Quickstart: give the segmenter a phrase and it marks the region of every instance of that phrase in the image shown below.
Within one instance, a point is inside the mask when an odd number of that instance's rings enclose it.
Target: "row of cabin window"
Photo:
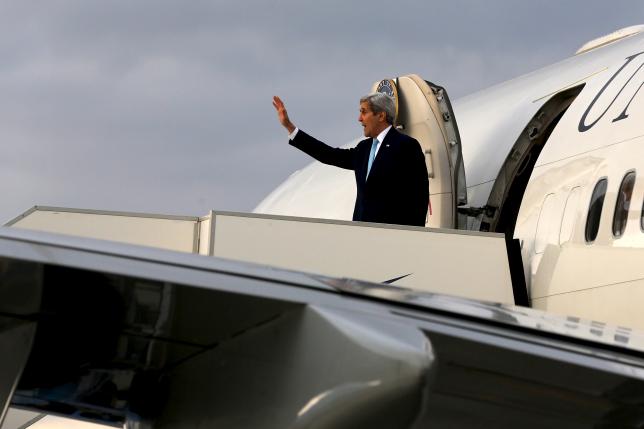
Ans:
[[[636,177],[635,171],[628,171],[622,180],[619,190],[613,216],[612,229],[613,237],[620,238],[624,233],[626,226],[629,209]],[[608,182],[606,178],[602,178],[596,184],[592,194],[588,211],[585,233],[586,242],[591,243],[596,239],[598,233],[600,220],[603,204]],[[644,231],[644,205],[643,203],[640,222],[640,226]]]

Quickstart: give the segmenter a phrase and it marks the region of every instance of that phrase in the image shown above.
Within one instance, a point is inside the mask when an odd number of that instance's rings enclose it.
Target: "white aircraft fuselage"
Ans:
[[[468,207],[477,209],[478,216],[471,215],[467,228],[502,232],[521,241],[524,271],[532,306],[556,313],[570,314],[643,329],[644,323],[637,302],[644,297],[644,269],[639,261],[644,254],[644,226],[643,219],[644,181],[640,176],[644,169],[644,92],[640,91],[644,81],[644,34],[641,26],[625,29],[586,45],[575,55],[558,63],[455,101],[453,107],[460,134],[467,187]],[[315,162],[290,177],[257,207],[256,212],[342,219],[350,219],[355,190],[353,173]],[[592,195],[601,179],[605,179],[605,195]],[[589,215],[589,208],[594,200],[595,211]],[[628,183],[621,184],[629,172]]]

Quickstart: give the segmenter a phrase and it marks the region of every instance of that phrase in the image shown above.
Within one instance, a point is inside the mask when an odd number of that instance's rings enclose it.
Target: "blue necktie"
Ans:
[[[375,158],[378,141],[376,138],[373,138],[372,146],[371,150],[368,164],[368,168],[366,177],[368,177],[371,168],[374,160]]]

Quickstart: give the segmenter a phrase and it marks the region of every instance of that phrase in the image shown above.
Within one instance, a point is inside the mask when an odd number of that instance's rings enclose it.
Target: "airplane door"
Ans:
[[[455,118],[445,89],[412,74],[392,79],[383,80],[374,84],[372,91],[382,92],[391,95],[396,100],[397,112],[395,125],[398,130],[414,138],[418,141],[425,156],[429,179],[430,199],[426,226],[438,228],[466,228],[458,222],[457,207],[467,203],[466,185],[460,138]]]

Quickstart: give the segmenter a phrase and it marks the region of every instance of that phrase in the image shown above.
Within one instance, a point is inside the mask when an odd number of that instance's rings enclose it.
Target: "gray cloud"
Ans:
[[[641,1],[517,2],[512,0],[431,2],[396,2],[372,1],[367,3],[279,1],[271,2],[177,1],[92,1],[52,0],[45,3],[26,0],[0,5],[0,127],[4,149],[0,164],[0,221],[5,221],[35,204],[201,215],[211,209],[250,210],[289,174],[309,162],[307,157],[286,145],[285,133],[277,124],[270,99],[275,93],[283,96],[296,123],[331,143],[341,144],[359,136],[356,99],[381,78],[415,72],[447,87],[453,99],[566,57],[588,40],[628,25],[643,11]]]

